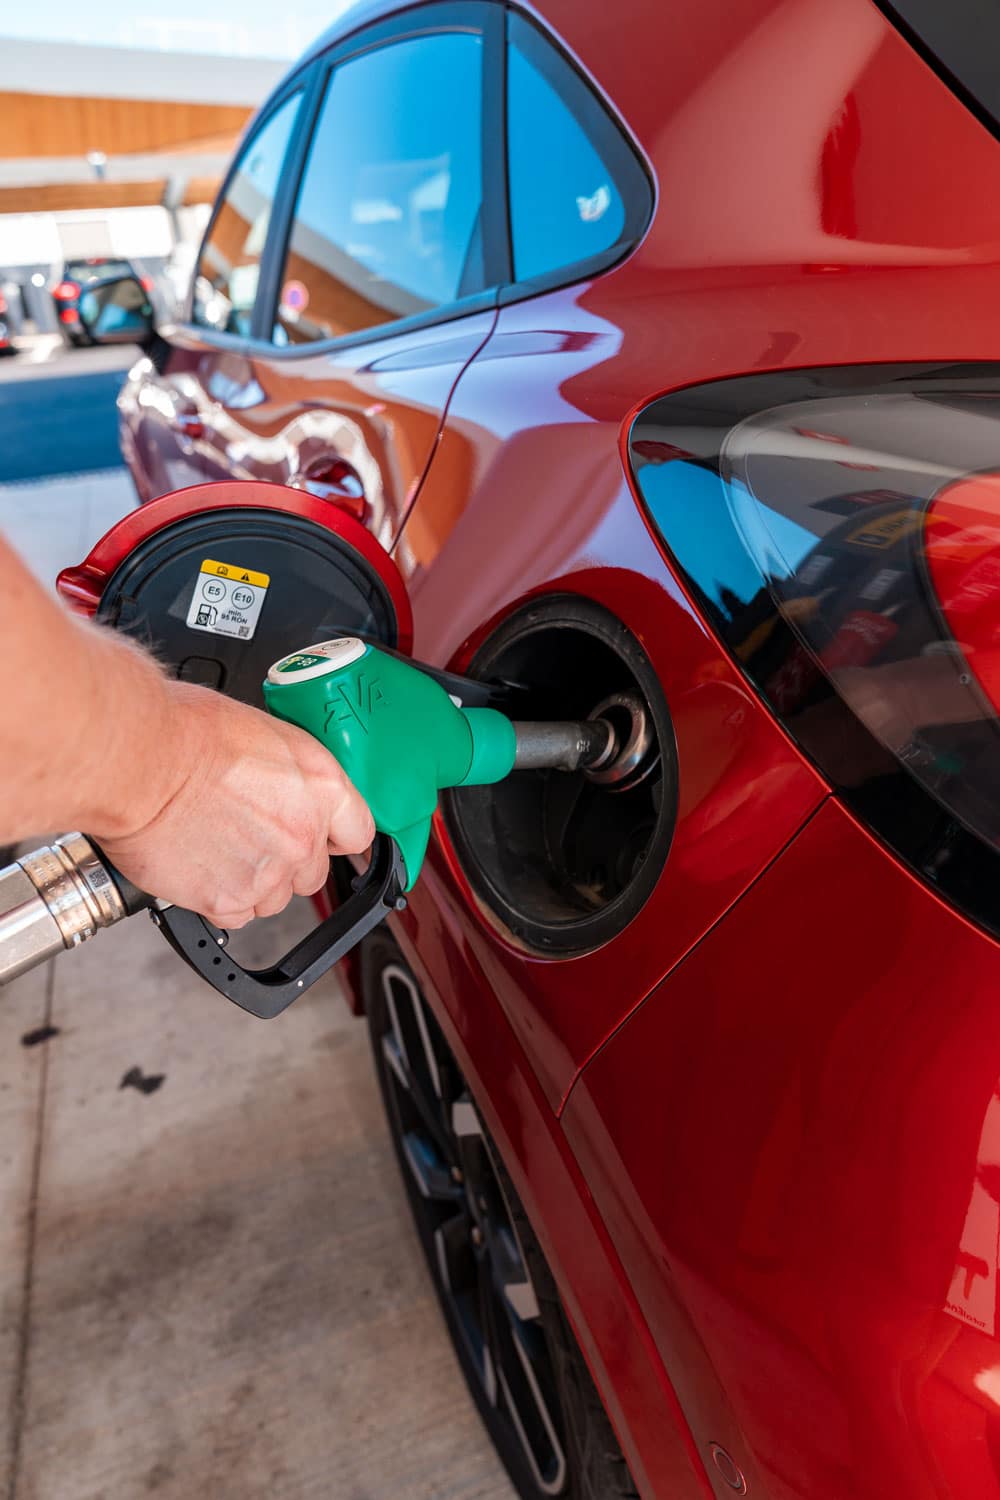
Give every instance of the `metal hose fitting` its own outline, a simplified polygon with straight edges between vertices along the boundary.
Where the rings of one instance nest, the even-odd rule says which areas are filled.
[[[80,833],[70,833],[21,857],[0,871],[0,985],[5,983],[61,950],[77,946],[102,929],[122,919],[128,912],[112,876],[89,840]]]

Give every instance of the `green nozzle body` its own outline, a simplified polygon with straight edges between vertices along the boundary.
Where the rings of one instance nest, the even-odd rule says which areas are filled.
[[[487,784],[501,780],[513,769],[516,747],[514,727],[502,713],[491,709],[463,708],[428,674],[353,637],[343,637],[287,655],[270,669],[262,690],[270,713],[310,732],[331,751],[368,804],[378,830],[395,838],[404,858],[409,890],[419,875],[440,790],[451,786]]]

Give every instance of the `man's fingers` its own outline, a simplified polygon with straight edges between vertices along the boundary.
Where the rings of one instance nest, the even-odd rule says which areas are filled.
[[[292,887],[295,894],[303,896],[311,896],[325,884],[330,872],[329,856],[325,848],[317,852],[313,859],[299,869],[294,876]]]
[[[258,917],[265,917],[275,915],[282,911],[292,899],[293,891],[291,883],[283,885],[255,903],[254,914]]]
[[[207,920],[217,927],[229,931],[237,930],[247,925],[256,916],[253,907],[239,911],[233,912],[205,912],[201,913]]]
[[[360,853],[372,843],[375,831],[373,819],[367,806],[355,788],[346,780],[334,796],[328,828],[328,840],[331,851],[342,854]]]

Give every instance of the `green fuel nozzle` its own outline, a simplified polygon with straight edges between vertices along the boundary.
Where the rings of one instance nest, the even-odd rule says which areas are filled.
[[[348,635],[291,653],[271,667],[263,687],[269,712],[310,732],[332,752],[368,804],[378,830],[396,840],[406,868],[406,891],[412,887],[420,872],[440,791],[446,788],[496,783],[518,767],[594,767],[611,762],[617,748],[613,726],[606,720],[563,724],[516,723],[494,708],[464,707],[424,669]]]
[[[262,969],[246,969],[227,949],[229,935],[195,912],[165,904],[131,886],[91,840],[75,833],[0,871],[0,982],[144,908],[177,954],[213,988],[250,1014],[266,1019],[278,1015],[390,913],[401,908],[421,869],[441,789],[495,783],[516,769],[577,769],[619,791],[644,774],[657,750],[641,704],[627,694],[614,694],[595,708],[591,719],[580,722],[517,722],[494,708],[465,706],[447,690],[463,681],[440,674],[348,636],[287,655],[270,669],[263,690],[269,712],[312,733],[332,752],[368,803],[378,831],[366,869],[354,879],[352,895],[282,957]]]
[[[272,667],[263,686],[269,712],[310,732],[332,752],[369,806],[378,831],[391,835],[401,850],[407,874],[406,889],[410,890],[421,869],[440,789],[500,781],[513,769],[517,741],[511,721],[496,709],[459,707],[435,680],[417,668],[354,637],[343,637],[288,655]]]

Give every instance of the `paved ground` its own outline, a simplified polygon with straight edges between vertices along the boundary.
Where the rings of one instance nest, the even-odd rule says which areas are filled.
[[[469,1401],[440,1324],[384,1129],[363,1024],[350,1017],[334,979],[323,981],[276,1022],[254,1022],[197,983],[142,917],[7,987],[0,1002],[0,1498],[6,1500],[298,1500],[512,1500]],[[46,579],[73,560],[132,502],[128,479],[119,468],[55,479],[40,448],[33,482],[0,485],[0,522]],[[8,440],[11,409],[33,422],[40,399],[77,412],[76,382],[92,353],[85,351],[51,389],[41,377],[0,381],[0,433]],[[310,918],[305,904],[245,935],[258,961],[288,943]],[[137,1068],[149,1091],[121,1084]],[[113,424],[113,412],[100,407],[94,420]]]

